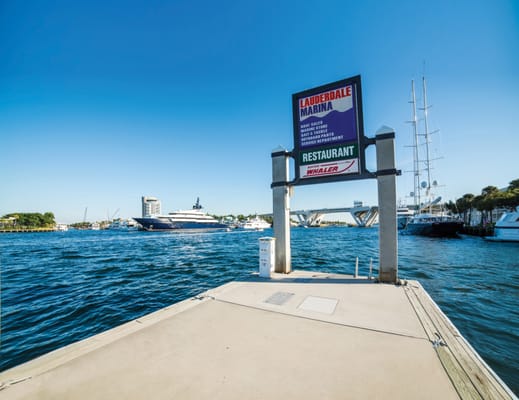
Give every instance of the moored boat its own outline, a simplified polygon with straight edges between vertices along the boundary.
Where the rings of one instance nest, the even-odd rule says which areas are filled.
[[[424,213],[422,214],[417,214],[409,220],[404,230],[405,234],[435,237],[456,237],[463,227],[463,222],[451,216],[431,213]]]
[[[136,222],[132,219],[128,220],[124,220],[124,219],[119,218],[113,220],[108,227],[109,230],[126,231],[128,231],[137,230],[138,226]]]
[[[494,230],[494,236],[486,237],[484,238],[491,241],[500,241],[519,242],[519,205],[515,211],[504,213],[499,219],[496,223]]]
[[[175,231],[180,230],[184,231],[189,230],[203,231],[227,229],[228,225],[220,222],[213,217],[203,212],[198,197],[196,203],[191,210],[181,210],[170,213],[166,215],[153,215],[139,218],[135,217],[133,218],[137,223],[141,225],[141,229],[147,231]]]
[[[414,198],[415,209],[417,210],[415,215],[411,217],[407,216],[407,222],[402,230],[403,234],[437,237],[456,237],[463,227],[463,222],[456,218],[443,212],[440,205],[441,197],[434,198],[432,191],[438,186],[437,182],[431,178],[431,160],[429,150],[430,139],[429,138],[430,134],[428,126],[427,113],[428,109],[425,78],[422,79],[423,89],[423,134],[418,134],[414,82],[412,82],[412,91],[413,119],[414,143],[412,147],[414,148],[414,190],[411,194]],[[418,150],[422,144],[419,140],[419,136],[423,136],[423,144],[425,148],[425,159],[421,161]],[[422,162],[425,173],[425,180],[420,182]],[[424,196],[420,193],[425,190]],[[425,198],[425,204],[421,202]]]
[[[262,231],[263,230],[271,227],[271,225],[260,217],[257,216],[251,219],[247,219],[244,223],[240,224],[239,228],[241,229],[250,230]]]

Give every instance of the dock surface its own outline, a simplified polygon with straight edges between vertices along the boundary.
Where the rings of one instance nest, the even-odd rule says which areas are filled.
[[[365,278],[357,279],[344,275],[296,271],[288,275],[274,274],[271,279],[254,278],[250,280],[232,282],[100,334],[55,351],[0,374],[0,398],[5,399],[174,399],[480,399],[511,399],[516,398],[480,358],[416,281],[408,281],[402,285],[379,284]]]

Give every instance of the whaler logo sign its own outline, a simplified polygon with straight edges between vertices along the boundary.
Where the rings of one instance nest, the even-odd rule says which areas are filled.
[[[359,171],[358,159],[349,159],[340,161],[317,164],[307,165],[300,166],[300,175],[302,178],[319,177],[327,176],[332,175],[337,175],[355,173]]]

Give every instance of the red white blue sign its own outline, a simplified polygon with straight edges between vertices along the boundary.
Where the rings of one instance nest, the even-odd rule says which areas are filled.
[[[303,184],[302,180],[312,179],[312,183],[318,183],[326,177],[325,181],[351,179],[351,174],[361,174],[364,170],[361,143],[363,137],[362,112],[360,102],[361,93],[360,88],[360,76],[351,78],[298,93],[293,95],[294,141],[294,156],[296,168],[296,177],[295,184]]]

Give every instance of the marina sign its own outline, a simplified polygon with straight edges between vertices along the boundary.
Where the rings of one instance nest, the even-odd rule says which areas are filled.
[[[292,95],[294,135],[294,146],[293,155],[295,162],[295,179],[293,184],[298,185],[365,178],[364,142],[360,75],[350,78],[297,93]]]

